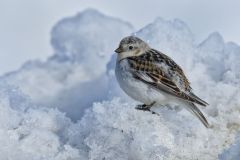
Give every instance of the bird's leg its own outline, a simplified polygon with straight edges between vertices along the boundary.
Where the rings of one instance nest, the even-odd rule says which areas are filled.
[[[150,110],[151,108],[156,102],[152,102],[151,104],[147,105],[146,104],[138,105],[134,108],[138,110],[148,111],[152,113],[152,114],[156,114],[156,112]]]
[[[135,109],[140,110],[146,111],[150,111],[150,107],[148,105],[144,104],[140,105],[137,105],[135,108]]]

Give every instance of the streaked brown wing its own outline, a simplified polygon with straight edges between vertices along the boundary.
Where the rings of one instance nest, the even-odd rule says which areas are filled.
[[[176,83],[172,80],[170,75],[160,68],[152,58],[152,56],[146,54],[152,54],[150,53],[146,53],[145,55],[138,57],[134,57],[128,58],[128,60],[131,70],[132,73],[135,78],[141,81],[155,89],[163,91],[171,95],[175,96],[179,98],[187,101],[196,103],[201,105],[206,106],[207,103],[203,101],[199,98],[199,100],[196,98],[186,93],[176,85]],[[177,74],[174,75],[177,76]],[[188,92],[187,89],[186,92]],[[183,77],[178,77],[181,78]]]
[[[154,49],[152,49],[150,50],[140,57],[138,58],[148,59],[152,61],[154,63],[162,63],[166,64],[169,68],[169,73],[166,74],[169,74],[169,79],[176,83],[176,82],[171,76],[172,72],[173,74],[174,72],[175,76],[178,76],[181,83],[181,86],[177,86],[184,90],[189,91],[191,91],[191,88],[190,83],[184,73],[181,67],[171,59],[171,58],[164,54]]]

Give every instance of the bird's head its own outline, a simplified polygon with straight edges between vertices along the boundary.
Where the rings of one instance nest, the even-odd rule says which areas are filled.
[[[129,36],[124,38],[120,41],[119,47],[114,51],[118,54],[118,60],[121,60],[125,58],[130,57],[139,56],[145,53],[150,48],[147,43],[140,39],[140,38],[133,36]]]

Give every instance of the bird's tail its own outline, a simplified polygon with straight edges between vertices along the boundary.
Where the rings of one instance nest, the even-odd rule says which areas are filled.
[[[203,114],[194,103],[188,103],[188,106],[186,108],[193,114],[198,117],[198,118],[203,124],[206,128],[210,128],[210,126],[207,120]]]
[[[193,93],[191,93],[193,92],[189,93],[189,95],[194,101],[196,103],[202,106],[205,106],[210,105],[208,103],[197,96]]]

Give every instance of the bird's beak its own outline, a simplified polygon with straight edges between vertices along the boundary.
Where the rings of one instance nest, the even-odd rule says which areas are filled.
[[[119,47],[114,51],[117,53],[121,53],[123,51],[121,47]]]

